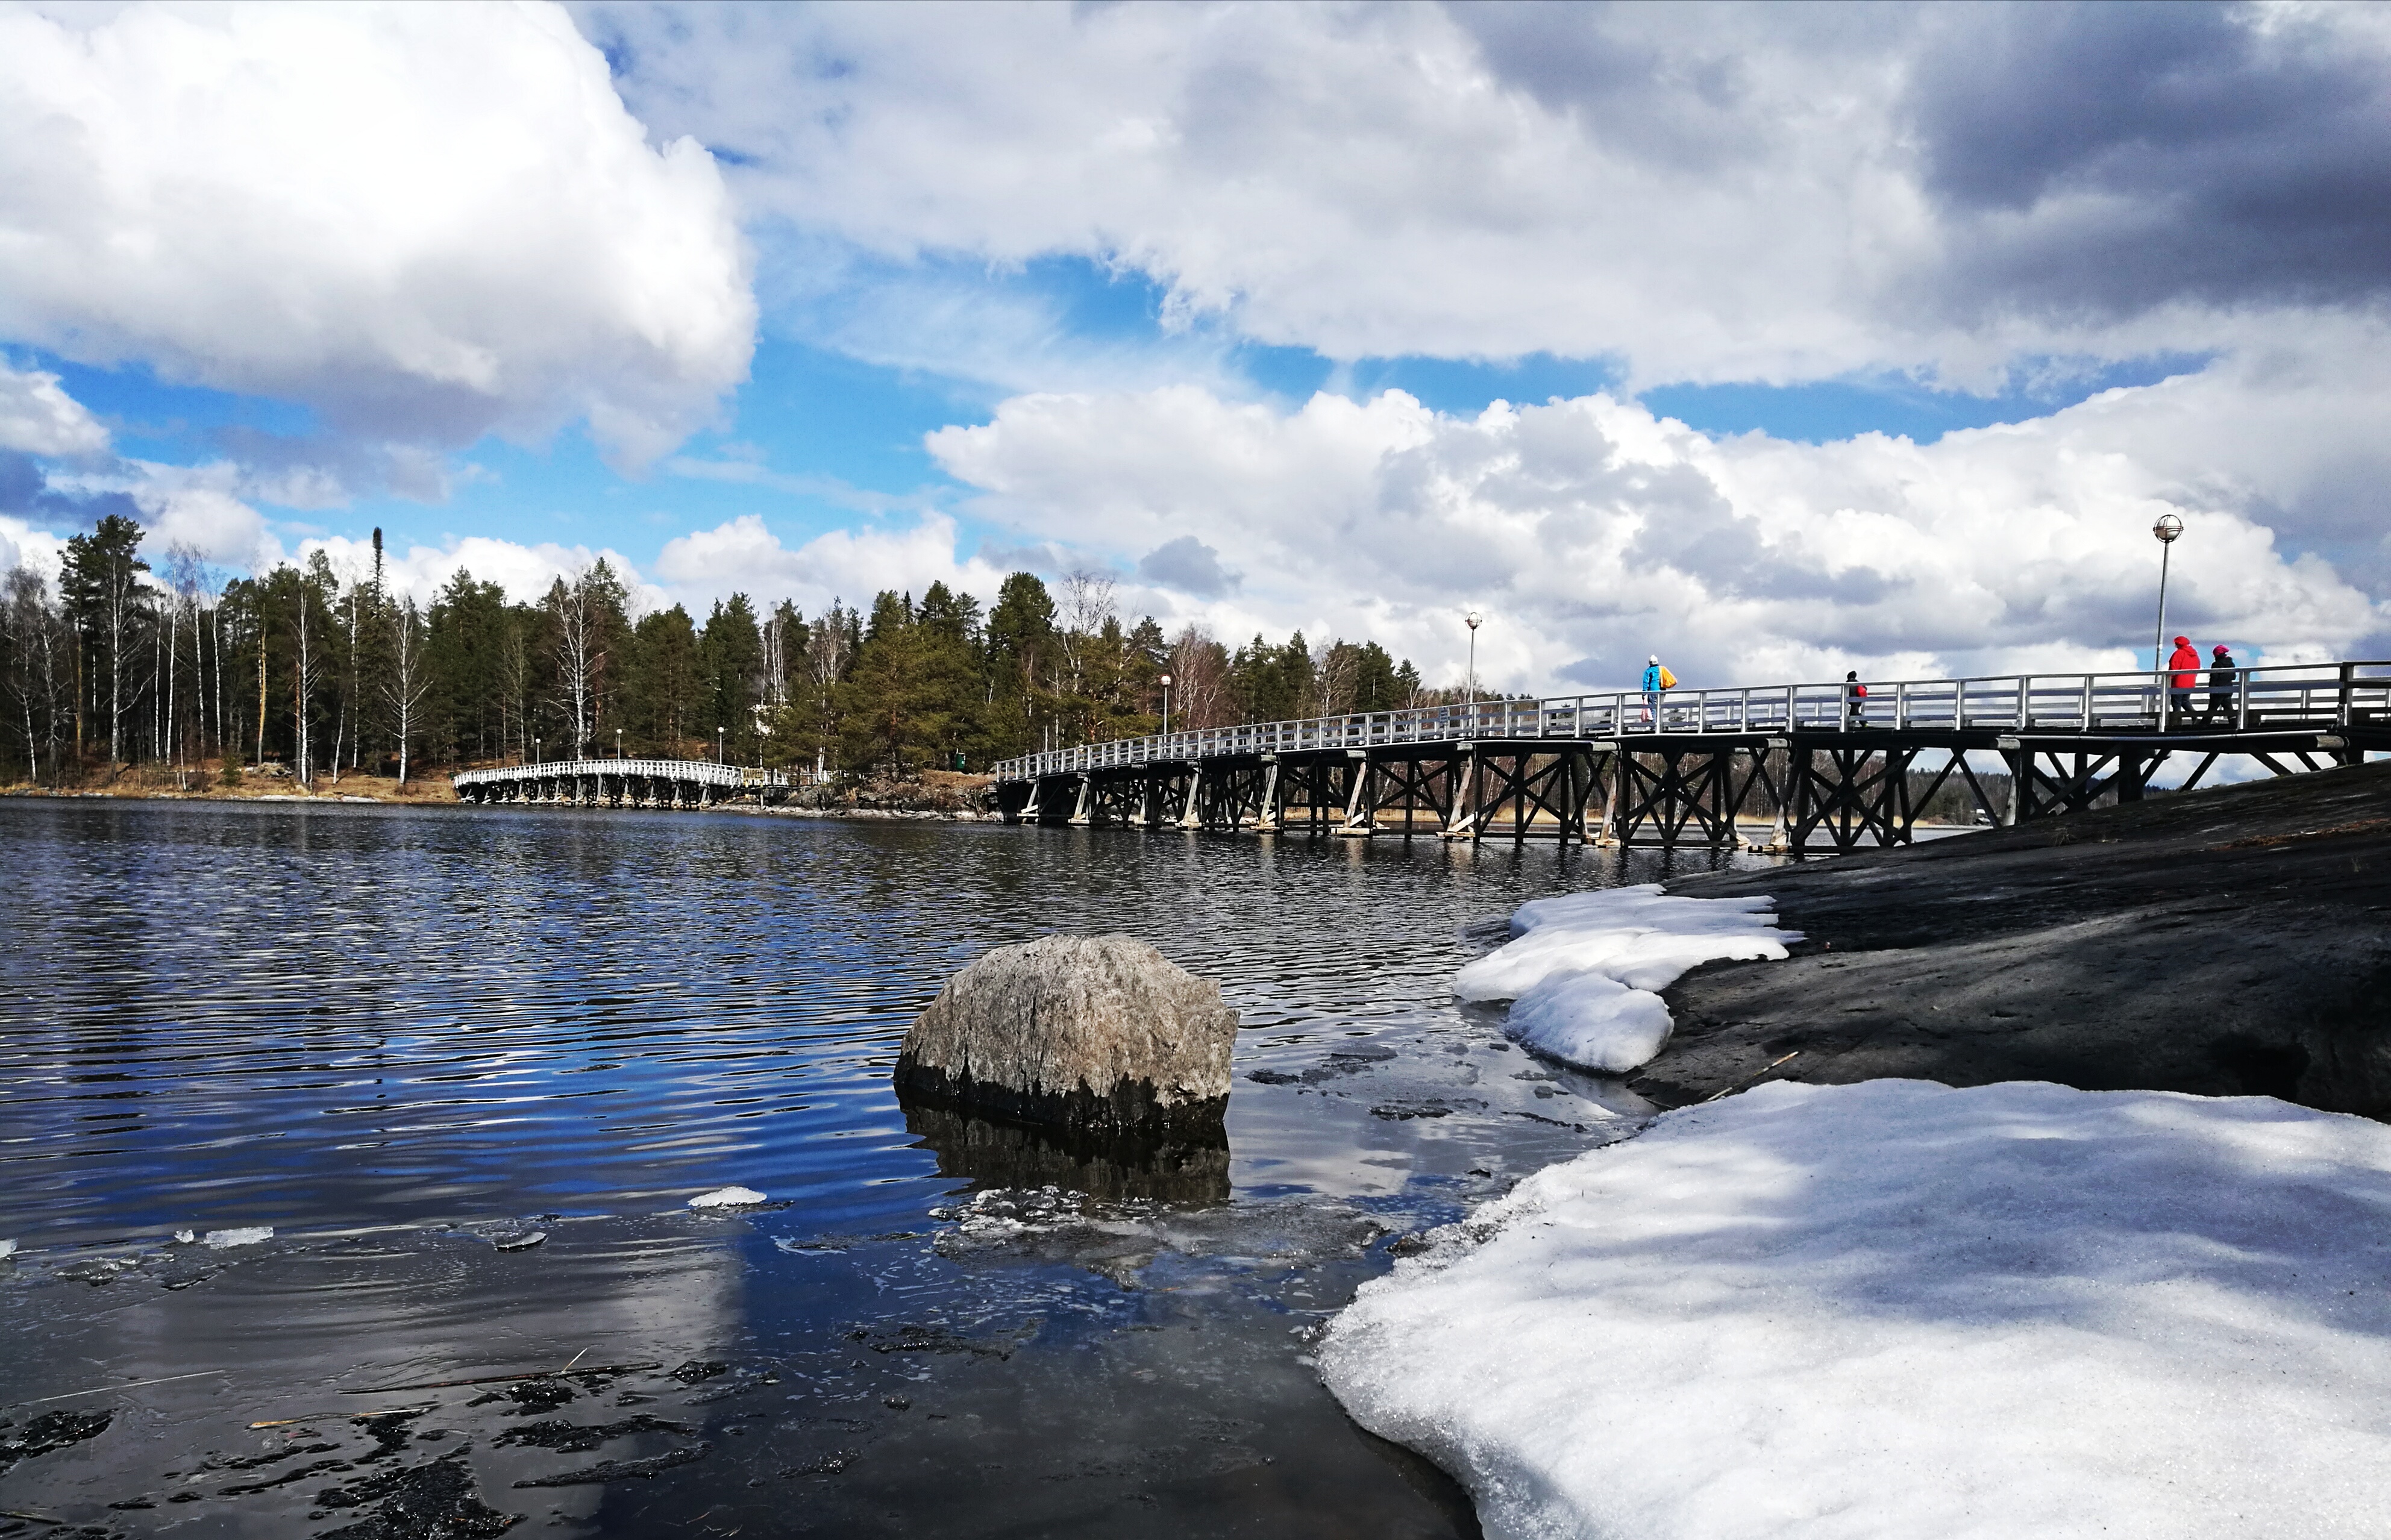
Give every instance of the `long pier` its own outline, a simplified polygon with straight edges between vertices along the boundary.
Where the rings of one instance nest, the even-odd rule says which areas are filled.
[[[460,799],[475,804],[537,803],[589,807],[704,808],[751,796],[764,801],[780,801],[791,784],[784,771],[747,769],[707,761],[627,758],[603,758],[535,763],[466,770],[451,778]]]
[[[1643,692],[1615,691],[1535,700],[1500,700],[1173,732],[1034,754],[995,766],[999,807],[1009,822],[1364,837],[1384,835],[1753,848],[1794,852],[1910,843],[1922,809],[1956,776],[1980,819],[2010,823],[2141,797],[2160,766],[2178,755],[2196,761],[2182,788],[2196,786],[2224,756],[2246,755],[2278,776],[2361,761],[2369,750],[2391,750],[2391,661],[2346,662],[2238,669],[2229,689],[2212,692],[2204,671],[2186,710],[2154,673],[2050,674]],[[1997,755],[2010,779],[2008,797],[1991,797],[1970,755]],[[1764,840],[1742,834],[1755,804],[1769,828]]]

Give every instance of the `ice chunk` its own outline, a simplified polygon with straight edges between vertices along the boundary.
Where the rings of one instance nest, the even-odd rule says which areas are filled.
[[[179,1229],[173,1232],[172,1240],[174,1244],[186,1245],[194,1243],[198,1238],[196,1233],[189,1229]]]
[[[1542,1171],[1363,1289],[1323,1341],[1323,1378],[1362,1426],[1427,1454],[1470,1487],[1490,1537],[1618,1534],[1650,1540],[2059,1535],[2221,1536],[2379,1534],[2391,1391],[2391,1127],[2263,1099],[2086,1092],[2021,1081],[1958,1091],[1920,1081],[1881,1081],[1832,1088],[1779,1083],[1660,1118],[1641,1135]]]
[[[743,1186],[731,1185],[704,1193],[688,1200],[688,1207],[700,1210],[734,1208],[759,1205],[767,1201],[765,1194]]]
[[[1606,1073],[1623,1073],[1648,1061],[1665,1042],[1673,1023],[1657,992],[1701,963],[1723,959],[1783,959],[1800,934],[1777,930],[1772,899],[1764,896],[1713,899],[1668,895],[1656,884],[1540,899],[1521,906],[1510,920],[1515,940],[1458,970],[1453,986],[1459,998],[1475,1001],[1513,1000],[1512,1032],[1523,1042],[1552,1055]]]
[[[13,1239],[0,1239],[0,1259],[4,1259],[13,1256],[18,1249],[18,1243]]]
[[[273,1226],[249,1226],[208,1231],[202,1238],[206,1246],[220,1249],[260,1243],[273,1237],[275,1232]]]

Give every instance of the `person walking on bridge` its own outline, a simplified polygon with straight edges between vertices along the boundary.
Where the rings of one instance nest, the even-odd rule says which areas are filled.
[[[2199,681],[2200,657],[2187,637],[2179,636],[2175,639],[2175,650],[2168,662],[2169,713],[2174,718],[2190,715],[2193,690]]]
[[[1847,728],[1855,729],[1865,726],[1865,705],[1868,694],[1867,686],[1859,681],[1856,670],[1847,671],[1845,685],[1846,715]]]
[[[1641,680],[1644,698],[1644,719],[1646,724],[1658,728],[1664,692],[1677,683],[1674,675],[1663,666],[1656,654],[1648,656],[1648,665]]]
[[[2234,714],[2235,680],[2238,667],[2227,645],[2219,644],[2214,647],[2208,679],[2209,689],[2208,715],[2213,725],[2229,725]]]

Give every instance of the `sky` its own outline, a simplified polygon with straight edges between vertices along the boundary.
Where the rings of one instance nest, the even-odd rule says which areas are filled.
[[[1110,573],[1124,610],[1222,636],[1373,639],[1457,682],[1475,608],[1482,683],[1545,693],[1628,683],[1655,652],[1689,685],[2148,666],[2156,611],[2158,515],[2177,513],[2167,628],[2272,663],[2391,653],[2391,9],[2346,6],[976,5],[0,6],[0,564],[54,571],[65,537],[121,511],[230,576],[324,551],[353,573],[381,528],[396,581],[424,598],[461,567],[523,598],[604,555],[645,607],[790,597],[808,614],[943,580],[989,601],[1008,571]]]

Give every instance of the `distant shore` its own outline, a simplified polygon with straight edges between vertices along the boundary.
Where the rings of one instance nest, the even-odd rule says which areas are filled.
[[[1629,1085],[1661,1105],[1684,1105],[1762,1078],[1835,1084],[1901,1076],[1962,1086],[2036,1079],[2087,1089],[2271,1095],[2318,1108],[2391,1119],[2391,762],[2151,799],[2082,815],[1760,872],[1703,874],[1669,885],[1690,897],[1772,894],[1785,927],[1805,936],[1787,962],[1709,964],[1663,991],[1677,1023],[1670,1043]]]

